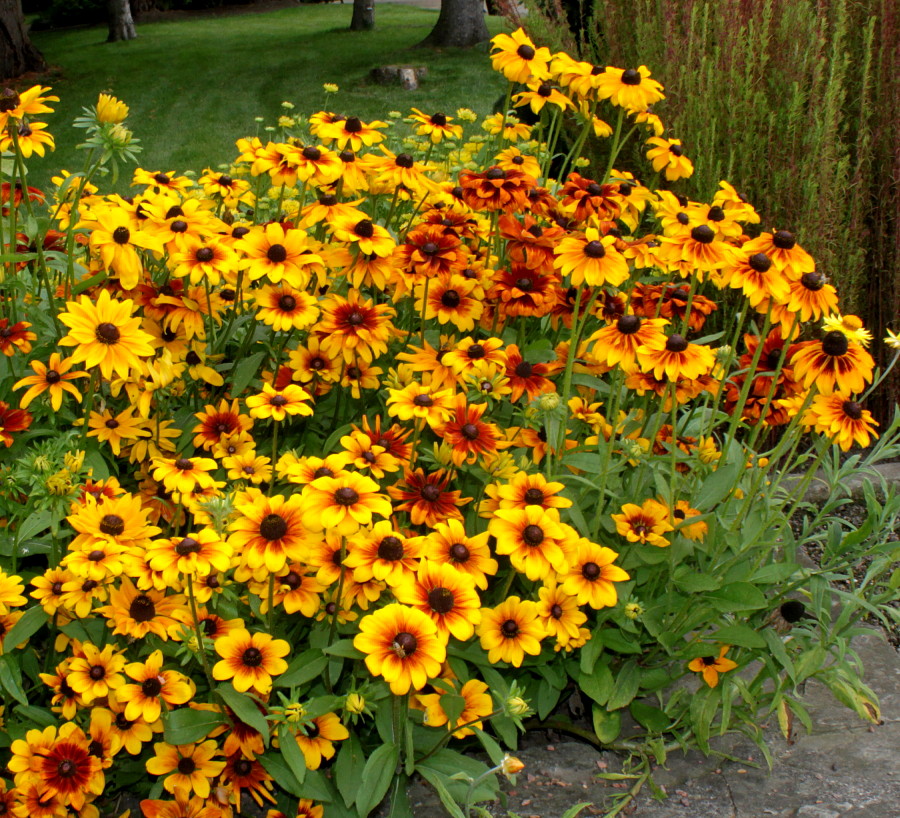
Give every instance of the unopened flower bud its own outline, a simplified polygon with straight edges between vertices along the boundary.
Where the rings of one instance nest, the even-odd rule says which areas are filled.
[[[507,711],[513,716],[525,716],[530,712],[530,708],[527,702],[521,697],[515,696],[509,698],[506,703]]]
[[[366,707],[366,702],[363,696],[357,693],[349,693],[345,700],[344,709],[349,713],[356,715],[362,714]]]
[[[558,408],[560,404],[560,396],[555,392],[551,392],[540,397],[539,402],[540,408],[544,411],[552,411]]]
[[[515,756],[511,756],[506,754],[500,764],[500,771],[506,776],[512,776],[523,770],[525,766],[523,762]]]

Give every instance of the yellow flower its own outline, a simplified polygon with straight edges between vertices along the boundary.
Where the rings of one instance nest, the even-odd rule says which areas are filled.
[[[127,118],[129,111],[128,106],[113,96],[104,93],[100,93],[96,108],[98,122],[103,123],[117,124],[122,122]]]
[[[287,668],[287,662],[282,658],[290,652],[290,645],[284,640],[273,639],[268,633],[260,633],[252,634],[244,628],[238,628],[215,641],[215,649],[222,658],[212,669],[212,675],[217,680],[231,679],[236,690],[242,693],[252,689],[261,695],[268,694],[272,686],[272,676],[282,674]]]

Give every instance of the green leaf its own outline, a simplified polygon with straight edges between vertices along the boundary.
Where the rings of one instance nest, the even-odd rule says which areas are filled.
[[[492,737],[476,726],[473,726],[472,729],[482,744],[482,745],[495,766],[501,763],[505,755],[503,750]]]
[[[446,714],[450,725],[455,725],[464,711],[466,705],[466,701],[464,697],[455,693],[446,693],[440,697],[440,705]]]
[[[286,724],[282,724],[279,729],[278,733],[279,739],[279,746],[282,756],[296,779],[298,783],[302,784],[306,776],[307,768],[305,759],[296,737]]]
[[[45,708],[38,707],[31,705],[20,705],[16,707],[16,713],[41,728],[48,726],[54,726],[58,724],[56,716],[50,711]]]
[[[297,656],[289,665],[285,672],[273,680],[273,687],[298,687],[321,676],[328,661],[327,657],[323,656],[320,649],[310,649]]]
[[[605,705],[613,691],[614,683],[612,672],[608,666],[602,665],[595,668],[594,672],[590,674],[579,673],[578,682],[580,689],[595,702],[600,705]]]
[[[738,478],[745,470],[743,462],[736,462],[721,466],[707,476],[696,495],[694,499],[693,506],[701,511],[706,511],[711,509],[715,506],[737,487]]]
[[[337,760],[334,766],[334,779],[338,790],[346,806],[350,807],[354,804],[360,787],[362,775],[366,764],[366,759],[360,742],[355,733],[351,732],[349,738],[341,744]]]
[[[604,643],[595,632],[581,650],[579,658],[579,667],[582,674],[589,674],[593,671],[597,661],[603,651]]]
[[[446,785],[447,778],[442,774],[433,770],[421,766],[418,771],[422,776],[434,789],[448,813],[454,818],[466,818],[462,810],[451,795]]]
[[[253,354],[237,363],[232,373],[230,394],[234,397],[240,396],[256,375],[265,354],[267,353],[261,351]]]
[[[186,707],[174,710],[169,715],[164,724],[164,738],[166,742],[173,745],[188,744],[204,739],[216,728],[226,723],[225,717],[219,711],[197,710]]]
[[[40,510],[34,512],[19,525],[17,532],[17,541],[22,542],[35,536],[50,527],[53,521],[53,516],[51,512],[47,510]]]
[[[701,573],[697,573],[683,566],[673,573],[673,580],[679,589],[687,593],[698,593],[712,591],[719,589],[722,584],[721,580],[706,574]]]
[[[560,818],[577,818],[584,809],[594,806],[591,802],[584,802],[571,806]]]
[[[399,756],[399,750],[395,744],[383,744],[374,751],[367,761],[360,782],[360,788],[357,798],[357,809],[361,818],[366,818],[384,798],[396,773]]]
[[[738,624],[734,624],[722,628],[712,635],[716,642],[723,644],[732,645],[749,648],[766,648],[766,640],[759,632],[746,625]]]
[[[636,662],[632,660],[623,665],[616,676],[614,687],[606,705],[609,710],[616,710],[629,704],[635,697],[639,689],[641,672]]]
[[[596,633],[595,637],[599,637],[602,640],[603,646],[609,650],[622,654],[638,654],[643,653],[643,647],[637,642],[633,641],[628,638],[618,628],[608,627]]]
[[[736,612],[762,609],[769,605],[769,601],[760,589],[751,583],[743,582],[732,582],[718,590],[710,593],[706,597],[711,604],[719,610],[725,612]]]
[[[235,690],[231,683],[218,686],[217,691],[228,706],[241,721],[258,731],[262,736],[264,742],[268,747],[269,735],[269,724],[264,715],[259,709],[255,700],[246,695]]]
[[[599,740],[604,744],[608,744],[614,741],[619,735],[621,728],[621,711],[608,712],[605,708],[598,706],[594,706],[592,710],[594,732]]]
[[[662,710],[658,708],[640,700],[633,700],[629,707],[632,716],[641,724],[652,732],[662,733],[671,724],[671,720],[667,714]]]
[[[344,639],[336,642],[329,647],[323,648],[323,652],[330,655],[353,659],[363,659],[365,655],[354,647],[352,639]]]
[[[7,646],[13,648],[28,639],[35,633],[49,620],[49,616],[40,605],[28,609],[10,630],[6,633],[4,640]]]
[[[290,769],[286,764],[280,754],[276,755],[270,752],[257,757],[261,764],[277,783],[280,788],[299,798],[305,797],[305,793],[303,785],[297,781]]]
[[[761,567],[754,572],[751,578],[754,584],[763,585],[776,584],[790,579],[801,567],[795,563],[773,563]]]
[[[559,700],[561,691],[553,687],[550,683],[542,679],[538,687],[537,698],[537,710],[538,718],[543,721],[552,711]]]
[[[28,705],[29,703],[21,684],[21,672],[18,664],[12,656],[8,655],[0,656],[0,683],[14,699],[23,705]]]

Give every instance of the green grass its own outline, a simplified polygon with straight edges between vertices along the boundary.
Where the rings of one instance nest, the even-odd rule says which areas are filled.
[[[262,116],[272,123],[282,111],[279,103],[291,100],[303,114],[326,108],[366,119],[384,118],[390,109],[407,113],[410,107],[451,113],[463,105],[485,115],[505,88],[505,80],[490,68],[487,45],[471,50],[412,49],[430,31],[438,13],[400,5],[378,3],[374,32],[349,32],[352,4],[335,5],[305,5],[264,13],[186,19],[138,25],[138,40],[107,45],[105,27],[33,33],[32,39],[54,69],[39,80],[52,86],[60,101],[48,119],[58,150],[31,163],[32,184],[46,185],[50,175],[61,167],[80,171],[85,157],[74,148],[84,134],[70,126],[83,107],[94,104],[100,91],[109,91],[129,104],[131,111],[128,122],[143,146],[140,164],[151,170],[198,170],[234,159],[236,138],[257,133],[254,117]],[[368,80],[369,71],[376,66],[399,63],[427,66],[428,74],[416,92],[376,85]],[[338,83],[341,92],[327,98],[321,87],[326,82]],[[502,20],[488,17],[491,31],[500,31]]]

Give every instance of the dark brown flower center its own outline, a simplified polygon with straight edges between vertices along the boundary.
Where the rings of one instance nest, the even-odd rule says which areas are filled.
[[[346,507],[351,506],[359,502],[360,497],[357,491],[350,487],[341,487],[334,492],[334,499],[337,504]]]
[[[310,161],[317,161],[322,157],[321,151],[318,147],[314,146],[308,146],[303,149],[302,154],[304,158]]]
[[[91,679],[97,681],[102,680],[106,675],[106,668],[100,665],[95,665],[90,668],[88,675]]]
[[[117,343],[121,337],[119,329],[113,324],[108,322],[103,322],[98,324],[95,330],[95,337],[98,342],[108,345],[112,345]]]
[[[105,551],[98,549],[90,551],[88,555],[88,560],[96,562],[102,561],[106,555]]]
[[[282,539],[288,532],[288,525],[284,518],[277,514],[270,513],[260,522],[259,532],[262,537],[271,542]]]
[[[445,127],[447,123],[447,118],[445,114],[440,112],[437,112],[431,116],[431,123],[439,127]]]
[[[602,572],[600,567],[595,562],[587,562],[582,567],[582,576],[589,581],[594,581],[599,578]]]
[[[192,460],[188,458],[178,458],[174,463],[175,468],[181,471],[190,471],[194,469],[194,464]]]
[[[124,245],[128,243],[130,238],[130,233],[129,229],[123,226],[119,226],[113,232],[112,237],[115,242],[121,245]]]
[[[475,343],[471,345],[467,350],[467,357],[470,359],[479,359],[484,357],[486,353],[483,345]]]
[[[244,651],[242,655],[242,664],[249,667],[257,667],[263,662],[263,655],[259,649],[251,646]]]
[[[70,778],[76,775],[78,771],[78,765],[73,760],[65,759],[58,763],[57,770],[58,775],[63,778]]]
[[[516,53],[521,59],[528,61],[534,59],[536,51],[531,45],[523,44],[517,48]]]
[[[515,280],[515,286],[519,289],[526,292],[533,289],[534,283],[531,279],[522,277]]]
[[[545,538],[544,533],[540,526],[534,524],[530,524],[523,529],[522,534],[523,541],[528,545],[533,547],[541,544]]]
[[[455,289],[448,289],[441,295],[441,302],[443,306],[452,309],[458,307],[462,301],[460,294]]]
[[[349,133],[358,133],[363,130],[363,125],[359,118],[354,116],[347,119],[344,124],[344,129]]]
[[[669,146],[669,151],[673,156],[678,157],[683,156],[684,152],[682,145],[673,144]]]
[[[796,239],[791,232],[784,230],[780,230],[773,234],[773,239],[772,239],[774,246],[780,249],[789,250],[793,248],[796,244]]]
[[[550,610],[551,616],[555,619],[560,619],[563,614],[563,609],[558,603],[554,603]]]
[[[159,172],[153,177],[156,182],[161,185],[165,185],[170,182],[170,178],[166,173]]]
[[[188,776],[192,775],[196,769],[196,762],[191,758],[182,758],[178,760],[177,768],[178,772],[183,775]]]
[[[764,253],[760,252],[749,257],[748,262],[751,268],[757,272],[764,273],[770,269],[772,264],[771,259]]]
[[[500,180],[506,178],[506,172],[502,168],[494,166],[488,169],[484,177],[488,180]]]
[[[421,495],[427,502],[435,502],[440,498],[441,494],[440,489],[436,486],[432,484],[426,484],[421,490]]]
[[[816,272],[809,272],[802,275],[800,281],[805,288],[811,291],[819,291],[823,289],[826,283],[826,279],[823,274]]]
[[[533,365],[526,361],[521,361],[514,369],[516,376],[524,379],[531,377],[533,370]]]
[[[634,334],[641,328],[641,318],[635,315],[624,315],[617,322],[617,330],[623,334]]]
[[[141,685],[141,690],[144,696],[151,697],[156,697],[162,692],[162,685],[157,677],[153,677],[144,680]]]
[[[469,440],[474,440],[478,438],[480,434],[478,427],[472,423],[467,423],[462,426],[460,431],[463,436],[464,437]]]
[[[365,321],[365,317],[357,310],[353,310],[347,315],[346,322],[350,325],[354,327],[362,325]]]
[[[587,257],[596,259],[604,257],[606,255],[606,251],[602,243],[596,240],[593,240],[584,245],[584,253]]]
[[[269,247],[266,253],[267,258],[274,263],[283,263],[287,257],[287,250],[283,245],[276,243]]]
[[[297,299],[293,296],[288,294],[284,294],[279,297],[277,304],[280,310],[287,312],[293,311],[297,306]]]
[[[120,516],[112,514],[107,514],[102,517],[98,527],[101,532],[113,537],[121,535],[124,531],[125,527],[125,521]]]
[[[397,155],[395,159],[395,164],[400,167],[407,169],[411,169],[414,164],[414,160],[412,156],[406,153],[402,153]]]
[[[115,719],[115,723],[117,728],[121,731],[125,732],[129,730],[132,726],[135,723],[125,718],[124,712],[116,713]]]
[[[688,341],[682,336],[678,334],[674,334],[668,338],[665,347],[666,350],[673,353],[681,353],[688,349]]]
[[[270,399],[270,405],[277,407],[281,407],[287,405],[289,401],[284,395],[277,394]]]
[[[800,620],[805,615],[805,607],[803,603],[798,600],[789,600],[780,606],[779,611],[783,619],[790,623],[794,623]]]
[[[641,76],[638,70],[630,68],[623,71],[621,78],[622,83],[628,85],[635,86],[641,84]]]
[[[214,256],[214,252],[211,248],[207,247],[200,247],[196,252],[195,257],[197,261],[205,263],[213,260]]]
[[[179,556],[185,556],[192,553],[200,553],[202,545],[198,541],[191,537],[186,537],[176,545],[174,549]]]
[[[455,603],[455,597],[451,590],[441,587],[437,587],[429,591],[427,598],[430,608],[435,612],[439,614],[446,614],[453,610]]]
[[[172,222],[170,229],[175,233],[185,233],[188,229],[188,223],[181,219],[179,219]]]
[[[313,479],[317,479],[323,477],[334,477],[334,471],[326,466],[322,466],[313,471]]]
[[[106,420],[104,424],[106,428],[115,429],[119,427],[119,422],[115,418],[111,418]]]
[[[403,658],[411,656],[416,650],[418,646],[418,642],[415,636],[407,632],[402,632],[397,634],[392,642],[392,648],[399,658]]]
[[[847,417],[853,420],[861,420],[863,411],[861,405],[857,402],[848,400],[842,403],[842,408]]]
[[[712,656],[708,656],[700,658],[702,662],[706,667],[715,665],[717,658]]]
[[[412,401],[414,405],[422,407],[430,407],[434,405],[434,401],[432,397],[426,394],[419,394],[414,397]]]
[[[823,352],[829,356],[838,357],[845,355],[849,349],[849,342],[847,336],[837,330],[826,333],[824,337],[822,343]]]
[[[691,237],[694,241],[705,244],[711,243],[715,237],[714,231],[707,225],[700,225],[691,229]]]
[[[501,626],[501,632],[504,637],[509,638],[515,638],[519,633],[519,625],[514,619],[507,619]]]
[[[463,543],[453,543],[448,550],[448,553],[452,561],[458,563],[464,563],[468,561],[470,557],[470,551]]]
[[[380,542],[377,550],[377,554],[380,559],[388,561],[397,561],[402,559],[405,553],[402,542],[399,538],[392,536],[386,536]]]
[[[141,623],[149,621],[153,619],[156,613],[154,601],[144,594],[139,594],[131,603],[129,607],[129,616],[136,622]]]

